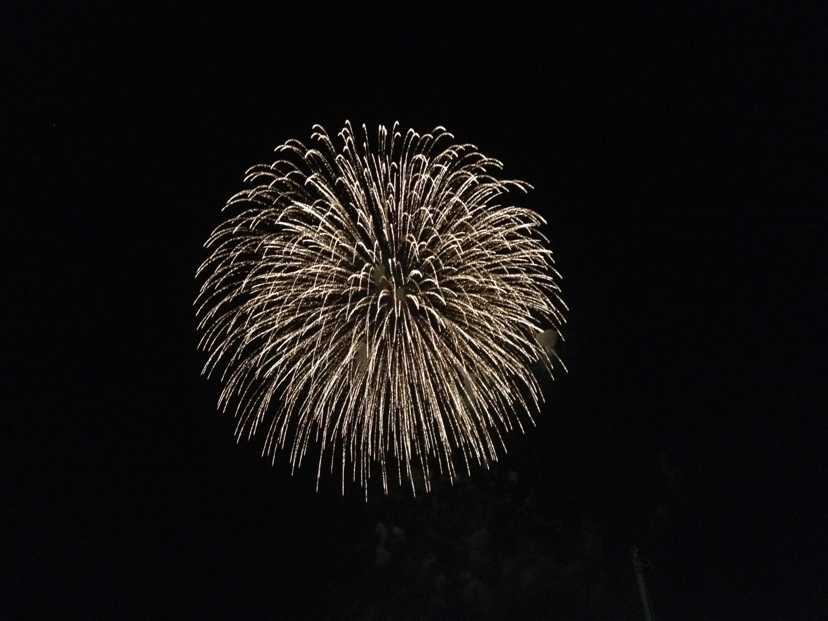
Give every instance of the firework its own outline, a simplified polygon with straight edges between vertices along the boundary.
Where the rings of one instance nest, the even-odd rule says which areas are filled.
[[[436,471],[455,479],[458,467],[468,472],[472,464],[490,465],[503,445],[503,433],[531,421],[543,396],[532,368],[552,369],[557,357],[554,348],[563,320],[558,279],[537,212],[503,202],[510,190],[527,191],[528,183],[496,178],[501,162],[484,156],[471,144],[453,144],[453,136],[440,127],[425,134],[380,126],[373,142],[364,125],[361,141],[348,122],[339,134],[340,146],[319,126],[314,127],[314,148],[292,139],[276,149],[279,160],[249,169],[245,189],[227,201],[231,216],[213,232],[205,245],[211,252],[197,273],[202,282],[196,303],[202,349],[210,353],[203,372],[221,376],[220,408],[236,410],[238,437],[249,437],[266,425],[265,455],[287,448],[295,470],[311,448],[318,453],[317,487],[324,461],[342,467],[343,491],[346,473],[366,489],[372,473],[380,476],[387,494],[389,473],[414,485],[414,472],[421,472],[427,490]]]

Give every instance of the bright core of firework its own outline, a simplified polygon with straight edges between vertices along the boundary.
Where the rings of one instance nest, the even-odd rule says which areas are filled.
[[[526,182],[497,179],[501,163],[483,155],[472,145],[452,143],[453,136],[440,127],[425,135],[381,126],[372,141],[365,126],[360,139],[347,122],[336,144],[321,126],[314,127],[312,148],[293,139],[277,148],[278,161],[249,169],[245,189],[231,198],[225,208],[233,214],[207,239],[209,255],[197,272],[202,284],[196,302],[202,348],[210,354],[203,372],[220,375],[223,387],[218,405],[236,410],[239,436],[252,436],[261,425],[267,425],[266,455],[289,445],[291,464],[297,468],[311,446],[319,455],[317,486],[324,460],[341,467],[344,488],[346,472],[366,489],[372,473],[380,475],[386,494],[390,470],[413,485],[416,470],[429,490],[435,469],[455,479],[458,465],[468,472],[472,462],[486,466],[497,459],[496,446],[503,445],[502,434],[536,412],[543,397],[532,366],[551,369],[557,357],[554,347],[563,319],[557,272],[540,228],[545,222],[535,211],[505,203],[508,190],[527,190]]]

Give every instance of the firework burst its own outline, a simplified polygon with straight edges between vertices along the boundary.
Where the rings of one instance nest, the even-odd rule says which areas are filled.
[[[231,198],[225,207],[234,214],[214,231],[205,245],[211,253],[197,272],[202,284],[196,303],[202,349],[210,353],[204,372],[221,374],[220,408],[236,410],[238,437],[251,435],[266,424],[265,454],[287,447],[295,469],[312,446],[319,454],[317,485],[324,461],[342,465],[343,489],[346,472],[366,489],[372,473],[379,474],[386,493],[390,471],[414,484],[413,471],[420,471],[427,490],[436,469],[454,479],[459,465],[467,472],[473,462],[487,466],[495,459],[504,434],[538,411],[542,393],[532,367],[552,368],[557,356],[553,347],[564,319],[552,257],[540,229],[545,221],[532,210],[501,203],[509,190],[528,190],[529,184],[495,177],[502,165],[468,144],[457,145],[442,127],[426,134],[380,127],[373,142],[364,126],[361,142],[348,122],[339,134],[339,148],[321,126],[314,127],[315,148],[292,140],[277,148],[278,161],[249,169],[245,189]]]

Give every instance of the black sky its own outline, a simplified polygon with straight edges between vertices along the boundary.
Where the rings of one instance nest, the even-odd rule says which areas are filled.
[[[492,3],[445,8],[241,7],[88,5],[10,2],[0,5],[0,123],[3,170],[4,392],[0,486],[2,519],[0,614],[3,618],[125,618],[356,619],[349,609],[371,566],[375,522],[415,505],[406,498],[366,505],[356,489],[341,499],[335,477],[314,492],[314,471],[290,478],[285,454],[273,465],[259,457],[261,440],[236,445],[232,417],[215,412],[219,384],[203,379],[192,305],[203,244],[250,165],[270,160],[274,147],[290,138],[308,139],[313,125],[394,123],[424,131],[439,125],[505,163],[505,173],[533,184],[525,203],[545,215],[569,310],[563,354],[570,371],[550,386],[548,404],[525,438],[511,436],[507,466],[516,469],[545,514],[575,526],[596,522],[603,534],[607,573],[629,571],[632,602],[637,597],[627,550],[635,543],[649,551],[654,600],[665,619],[826,619],[824,452],[828,172],[826,77],[828,11],[822,3],[688,3],[684,5],[532,5],[520,9]],[[650,528],[661,507],[669,511],[669,523]]]

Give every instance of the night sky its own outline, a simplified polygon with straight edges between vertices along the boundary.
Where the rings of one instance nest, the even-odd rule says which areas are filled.
[[[3,215],[3,409],[0,439],[0,616],[4,619],[429,619],[644,619],[629,549],[638,545],[656,619],[828,619],[826,572],[825,414],[828,161],[827,6],[823,3],[731,3],[552,5],[505,9],[499,4],[380,8],[206,8],[192,2],[133,9],[119,4],[3,2],[0,6],[0,205]],[[314,123],[334,133],[346,122],[430,130],[439,125],[505,164],[504,174],[533,184],[523,204],[543,213],[569,309],[561,354],[569,370],[544,386],[547,399],[533,429],[507,436],[508,455],[495,467],[413,499],[407,487],[366,501],[354,485],[341,497],[338,476],[323,476],[317,493],[313,464],[291,477],[288,454],[261,459],[262,438],[235,443],[233,416],[216,411],[220,383],[203,378],[193,304],[205,241],[250,165],[274,160],[273,148],[292,137],[308,142]]]

